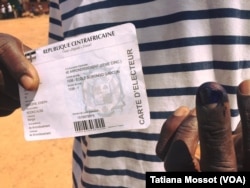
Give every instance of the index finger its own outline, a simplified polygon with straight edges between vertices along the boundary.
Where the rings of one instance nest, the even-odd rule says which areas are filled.
[[[239,85],[237,95],[237,99],[239,111],[241,119],[242,136],[243,156],[242,155],[243,161],[243,167],[242,167],[244,171],[249,171],[250,169],[250,160],[249,162],[250,154],[250,80],[243,80]]]
[[[208,82],[201,85],[198,89],[196,97],[196,105],[200,144],[201,155],[200,160],[200,165],[201,171],[237,171],[236,157],[232,137],[231,126],[231,122],[230,107],[228,98],[227,93],[223,87],[219,84],[214,82]]]

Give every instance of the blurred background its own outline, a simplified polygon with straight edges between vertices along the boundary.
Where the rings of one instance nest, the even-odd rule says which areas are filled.
[[[49,1],[47,0],[0,0],[1,9],[0,10],[0,19],[7,19],[25,17],[29,17],[41,15],[50,13],[49,12],[49,8],[48,5]]]
[[[23,124],[21,114],[21,110],[17,109],[14,113],[6,117],[0,117],[0,188],[67,188],[72,187],[71,174],[71,170],[72,148],[73,140],[72,138],[38,141],[26,141],[24,138]],[[0,20],[0,32],[13,35],[22,40],[24,44],[34,49],[48,44],[48,22],[49,20],[47,7],[48,3],[47,1],[43,1],[39,2],[23,0],[26,3],[22,4],[17,0],[0,0],[0,5],[8,6],[8,2],[12,8],[12,12],[3,13],[1,9]],[[19,4],[23,8],[21,12],[17,12]]]

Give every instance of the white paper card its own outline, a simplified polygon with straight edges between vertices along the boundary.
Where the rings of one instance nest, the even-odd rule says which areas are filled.
[[[38,140],[71,137],[123,130],[140,129],[148,127],[150,123],[149,109],[140,56],[135,28],[133,24],[129,23],[82,35],[60,42],[40,48],[34,51],[29,52],[26,56],[31,59],[38,72],[40,79],[39,89],[35,92],[26,91],[20,85],[19,87],[21,106],[23,116],[25,136],[26,140]]]

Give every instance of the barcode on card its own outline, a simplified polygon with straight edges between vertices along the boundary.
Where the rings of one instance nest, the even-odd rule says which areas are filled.
[[[74,122],[74,128],[76,132],[84,131],[89,130],[93,130],[105,128],[105,123],[103,118],[99,118],[99,119],[86,120],[82,121],[78,121]]]

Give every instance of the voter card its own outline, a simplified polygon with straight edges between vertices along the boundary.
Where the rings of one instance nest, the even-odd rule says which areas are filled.
[[[82,35],[64,40],[26,53],[26,57],[31,60],[38,72],[40,79],[39,87],[37,91],[28,91],[19,86],[20,98],[24,126],[25,140],[36,140],[53,139],[88,135],[116,131],[148,128],[150,121],[149,109],[139,50],[135,27],[130,23],[117,26]]]

